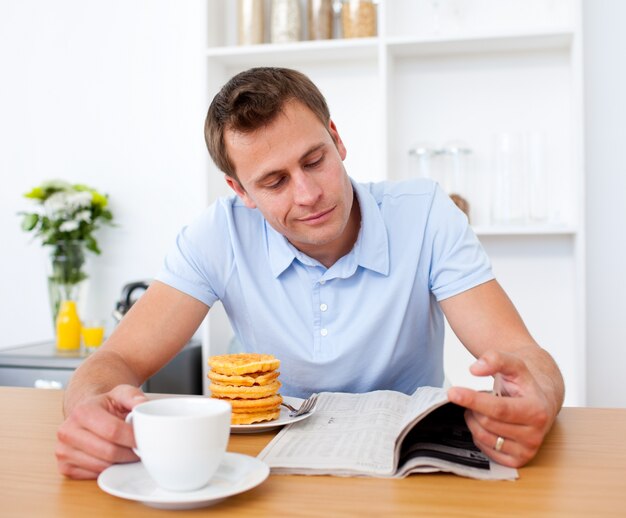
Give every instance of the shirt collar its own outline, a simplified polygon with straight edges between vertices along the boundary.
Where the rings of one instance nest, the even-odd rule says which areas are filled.
[[[387,230],[377,202],[366,186],[357,183],[351,179],[352,184],[359,203],[361,214],[361,226],[355,245],[348,255],[340,259],[331,269],[333,269],[341,263],[350,270],[340,277],[346,277],[355,272],[357,265],[384,275],[389,275],[389,251]],[[276,231],[265,221],[265,229],[271,270],[274,277],[278,277],[290,266],[294,259],[298,259],[306,265],[320,264],[296,250],[283,235]]]

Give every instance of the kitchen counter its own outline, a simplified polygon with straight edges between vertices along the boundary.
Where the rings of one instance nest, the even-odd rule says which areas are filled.
[[[15,386],[60,389],[66,387],[73,372],[90,354],[83,350],[73,351],[58,351],[53,341],[23,345],[0,350],[0,386]],[[186,394],[202,394],[202,359],[200,341],[192,340],[164,367],[144,384],[143,389],[147,392]]]

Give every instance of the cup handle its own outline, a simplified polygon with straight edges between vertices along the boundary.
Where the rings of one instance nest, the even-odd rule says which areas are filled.
[[[125,419],[125,422],[132,425],[133,412],[132,411],[128,413]],[[141,458],[141,456],[139,450],[136,448],[132,448],[133,452],[139,457]]]

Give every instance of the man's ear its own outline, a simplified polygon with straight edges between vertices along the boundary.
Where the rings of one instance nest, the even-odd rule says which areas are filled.
[[[345,159],[347,155],[347,151],[338,132],[337,128],[332,118],[329,122],[329,126],[328,130],[335,143],[337,149],[342,160],[346,160]]]
[[[243,187],[239,181],[228,175],[225,175],[225,180],[228,185],[235,193],[244,203],[248,208],[252,209],[256,208],[256,205],[248,195]]]

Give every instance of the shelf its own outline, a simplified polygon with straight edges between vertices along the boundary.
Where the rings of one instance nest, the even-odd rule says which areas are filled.
[[[528,224],[526,225],[493,225],[477,226],[473,227],[475,233],[479,236],[505,236],[560,235],[576,235],[577,229],[573,226],[568,225],[546,224]]]
[[[571,45],[573,33],[568,27],[559,30],[511,34],[481,34],[433,38],[397,37],[385,39],[373,38],[351,39],[339,39],[316,41],[304,41],[282,44],[266,43],[257,45],[210,47],[206,53],[207,57],[224,65],[245,67],[256,66],[262,63],[293,65],[312,62],[331,62],[353,60],[377,60],[379,44],[386,48],[393,57],[456,54],[485,53],[555,49],[568,49]]]
[[[281,66],[299,69],[311,77],[325,95],[349,151],[345,166],[357,181],[401,180],[415,175],[406,151],[419,142],[438,147],[452,141],[463,141],[475,151],[471,162],[473,213],[474,229],[487,250],[498,278],[522,312],[529,328],[560,365],[568,388],[567,404],[584,403],[585,336],[584,321],[584,205],[580,189],[584,184],[584,162],[581,153],[583,120],[581,26],[582,0],[566,0],[521,2],[517,0],[434,2],[399,0],[379,0],[379,33],[378,37],[236,46],[236,3],[231,0],[208,0],[213,26],[208,40],[215,44],[205,49],[209,81],[215,89],[240,70],[257,66]],[[545,144],[534,156],[544,174],[551,220],[514,224],[489,224],[494,177],[495,135],[508,134],[524,138],[533,133],[541,134]],[[212,312],[204,343],[223,344],[231,339],[225,316]],[[465,356],[458,355],[449,337],[445,339],[449,365],[467,368]]]
[[[363,38],[349,40],[341,39],[317,41],[305,41],[282,44],[274,44],[268,43],[255,45],[241,46],[213,47],[207,50],[206,55],[213,60],[227,66],[242,66],[247,67],[258,66],[262,63],[269,64],[297,65],[302,63],[319,62],[331,62],[353,60],[376,60],[378,51],[378,38]]]
[[[482,34],[423,39],[408,37],[398,37],[387,39],[386,44],[391,55],[400,57],[405,56],[422,56],[452,54],[488,53],[555,49],[568,49],[571,45],[573,34],[572,30],[565,28],[565,29],[546,32],[537,32],[513,34],[494,34],[488,35]]]

